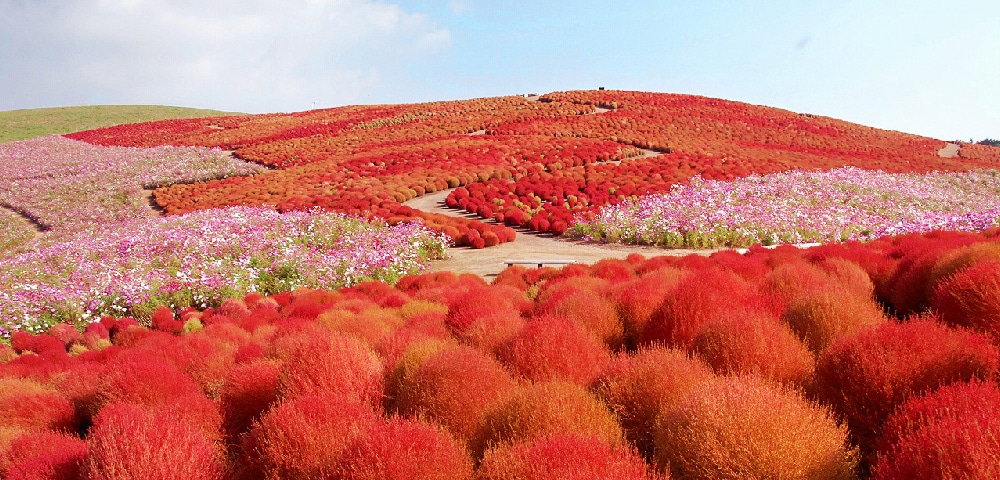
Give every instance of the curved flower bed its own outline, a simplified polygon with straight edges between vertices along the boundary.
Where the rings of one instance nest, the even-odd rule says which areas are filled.
[[[5,187],[0,193],[0,202],[34,220],[44,229],[59,233],[79,231],[96,224],[157,216],[148,203],[149,192],[142,191],[171,184],[247,175],[265,170],[262,166],[241,161],[220,150],[196,147],[171,147],[141,148],[97,146],[59,136],[51,136],[0,144],[0,181]]]
[[[97,320],[103,314],[145,317],[161,304],[177,308],[186,306],[207,307],[225,298],[249,292],[276,293],[302,287],[333,289],[371,279],[393,282],[403,275],[421,271],[427,260],[444,256],[445,239],[414,222],[388,226],[328,212],[302,211],[283,214],[264,208],[229,207],[85,231],[62,242],[0,260],[0,334],[19,329],[38,331],[57,321],[80,323]]]
[[[896,174],[846,167],[826,172],[795,171],[759,176],[752,176],[729,182],[706,180],[696,177],[688,184],[677,184],[667,194],[647,196],[604,208],[591,219],[578,222],[571,231],[576,235],[606,241],[680,247],[748,246],[760,243],[765,244],[868,240],[884,236],[937,230],[980,231],[1000,224],[1000,173],[994,170],[981,170],[959,173]]]

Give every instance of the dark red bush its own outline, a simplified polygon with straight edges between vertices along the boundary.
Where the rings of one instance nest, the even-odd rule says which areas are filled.
[[[866,455],[872,452],[885,420],[894,409],[911,397],[924,394],[949,383],[996,377],[1000,365],[1000,351],[983,335],[948,327],[930,318],[920,318],[902,323],[890,322],[842,339],[830,347],[818,360],[815,386],[818,397],[832,406],[835,412],[847,420],[852,436]]]
[[[886,422],[879,455],[872,470],[872,478],[878,480],[898,480],[924,478],[949,479],[967,478],[972,479],[1000,478],[1000,390],[994,382],[972,382],[947,385],[926,396],[914,397],[902,404]]]
[[[931,302],[935,310],[939,313],[942,320],[952,325],[968,327],[990,335],[996,344],[1000,345],[1000,262],[981,262],[942,280],[933,291]]]

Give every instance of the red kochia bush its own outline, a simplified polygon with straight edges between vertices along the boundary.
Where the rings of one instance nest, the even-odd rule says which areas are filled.
[[[539,314],[550,314],[568,319],[584,328],[602,341],[611,349],[619,349],[623,343],[624,333],[623,326],[614,303],[605,297],[602,292],[592,288],[575,288],[570,284],[575,283],[572,279],[561,283],[568,284],[566,288],[553,287],[553,290],[561,290],[551,294],[548,299],[539,304],[537,310]]]
[[[572,433],[596,437],[605,442],[615,445],[621,444],[624,440],[622,429],[612,412],[602,402],[580,386],[564,382],[543,382],[524,386],[488,413],[472,443],[472,450],[477,457],[488,448],[503,443],[509,443],[561,433]]]
[[[135,351],[129,351],[119,355],[105,365],[104,371],[98,390],[98,401],[102,405],[114,402],[121,402],[149,406],[172,402],[178,399],[203,395],[200,387],[190,378],[169,362],[150,353]]]
[[[315,394],[326,392],[348,396],[380,406],[384,389],[383,366],[381,361],[370,348],[357,339],[326,330],[321,327],[307,328],[283,338],[281,344],[284,350],[277,358],[283,361],[279,392],[282,397],[288,398],[303,394]]]
[[[958,272],[939,283],[932,296],[932,305],[944,321],[950,324],[967,327],[986,333],[992,337],[995,343],[1000,344],[1000,262],[983,262]]]
[[[363,435],[380,420],[369,404],[325,392],[322,396],[307,395],[286,400],[274,406],[255,423],[246,438],[244,447],[251,472],[247,472],[246,478],[332,478],[336,474],[343,450],[358,436]]]
[[[223,418],[223,427],[230,438],[235,438],[240,434],[248,430],[254,420],[258,419],[277,399],[277,388],[281,369],[278,363],[265,360],[260,360],[234,366],[224,379],[220,392],[219,399],[220,408]]]
[[[23,381],[23,386],[17,386],[21,381],[17,379],[0,379],[0,428],[11,428],[29,430],[43,429],[64,430],[74,430],[77,422],[76,413],[73,403],[63,395],[40,386],[28,387],[34,382]]]
[[[396,407],[400,414],[433,420],[446,427],[460,440],[467,441],[471,439],[486,413],[491,407],[514,391],[515,383],[506,370],[491,357],[481,351],[465,346],[446,349],[434,354],[422,362],[415,372],[403,378],[396,399]]]
[[[582,385],[587,385],[595,378],[609,359],[609,353],[602,342],[572,321],[560,317],[544,316],[530,320],[522,331],[499,350],[498,357],[513,371],[527,379],[535,381],[556,380],[566,380]]]
[[[744,315],[736,315],[715,321],[702,329],[693,341],[693,350],[720,374],[744,373],[760,375],[778,382],[805,385],[813,373],[815,362],[813,355],[792,331],[773,315],[763,312],[749,312]]]
[[[86,442],[75,436],[52,431],[36,431],[15,437],[6,453],[6,458],[0,462],[0,476],[8,480],[48,479],[53,480],[76,480],[80,478],[82,465],[88,453]]]
[[[549,436],[498,446],[486,452],[477,472],[477,480],[541,480],[556,479],[647,480],[653,478],[642,458],[626,446],[609,444],[595,437],[572,434],[556,434]]]
[[[121,403],[113,403],[104,407],[97,416],[87,438],[90,454],[84,467],[89,478],[132,480],[140,478],[173,479],[222,479],[225,470],[222,452],[200,428],[180,415],[169,412],[151,412],[135,406]]]
[[[704,326],[716,320],[735,315],[743,315],[755,311],[774,311],[775,307],[770,299],[759,293],[741,278],[732,273],[714,269],[706,269],[686,275],[671,292],[652,316],[641,337],[644,343],[663,342],[668,345],[684,348],[690,347],[695,337]]]
[[[843,339],[829,348],[818,360],[815,387],[819,398],[829,403],[837,413],[847,420],[852,435],[866,454],[871,452],[882,429],[882,424],[893,410],[910,397],[928,392],[946,384],[978,378],[982,379],[993,378],[1000,367],[1000,352],[983,335],[947,327],[930,318],[922,318],[900,323],[891,322]]]
[[[673,409],[665,410],[659,420],[655,437],[656,447],[655,460],[663,468],[669,468],[675,477],[688,479],[751,478],[853,479],[857,454],[848,449],[846,428],[838,425],[828,410],[805,399],[794,390],[777,386],[759,377],[722,377],[695,390]]]
[[[639,343],[642,334],[652,315],[659,307],[672,289],[678,285],[686,271],[672,267],[664,267],[647,273],[639,278],[614,283],[610,287],[609,297],[615,302],[619,312],[624,331],[626,345],[633,347]]]
[[[527,301],[522,292],[512,287],[502,286],[482,287],[472,287],[464,294],[451,302],[448,314],[447,325],[456,336],[465,343],[489,351],[494,350],[519,332],[525,323],[521,315],[522,305]]]
[[[886,422],[879,455],[872,471],[872,478],[878,480],[905,480],[922,478],[949,479],[977,479],[1000,478],[1000,390],[994,382],[970,382],[945,386],[926,396],[912,398],[902,405]]]
[[[655,421],[661,410],[672,408],[699,384],[714,377],[710,368],[699,360],[692,358],[682,351],[657,346],[648,348],[642,348],[633,354],[620,353],[594,383],[593,389],[618,417],[629,440],[633,442],[644,455],[651,456],[653,448],[652,438]]]
[[[447,433],[434,426],[423,421],[394,417],[386,423],[375,424],[364,436],[357,436],[343,452],[341,463],[337,478],[347,480],[466,480],[471,478],[473,470],[472,460],[463,445]]]

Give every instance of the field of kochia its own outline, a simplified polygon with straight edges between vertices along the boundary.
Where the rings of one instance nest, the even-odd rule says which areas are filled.
[[[584,91],[409,105],[356,106],[297,113],[162,120],[0,144],[0,437],[0,479],[717,479],[919,479],[1000,478],[1000,147],[961,144],[956,158],[937,154],[947,142],[771,108],[687,95],[610,91]],[[558,269],[509,267],[494,278],[427,269],[450,245],[486,249],[533,232],[598,241],[681,247],[751,247],[683,257],[636,255]],[[446,189],[446,204],[482,219],[419,211],[402,202]],[[813,249],[759,244],[823,242]]]

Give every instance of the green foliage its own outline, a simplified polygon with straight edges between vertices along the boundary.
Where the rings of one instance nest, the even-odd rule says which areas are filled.
[[[54,134],[63,134],[128,123],[136,123],[157,120],[179,118],[192,118],[231,115],[235,114],[213,110],[163,106],[123,105],[96,105],[94,106],[78,106],[4,111],[0,112],[0,143],[4,142],[34,138]]]

